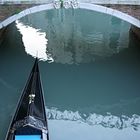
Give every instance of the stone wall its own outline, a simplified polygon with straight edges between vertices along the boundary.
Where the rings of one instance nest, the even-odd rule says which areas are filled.
[[[140,0],[77,0],[80,2],[92,3],[97,4],[118,4],[133,5],[140,5]],[[55,0],[0,0],[1,5],[2,4],[4,3],[8,3],[23,4],[32,4],[30,3],[34,4],[49,3]]]

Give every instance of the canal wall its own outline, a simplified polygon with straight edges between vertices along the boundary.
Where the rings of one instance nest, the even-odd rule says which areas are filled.
[[[2,37],[4,36],[6,32],[8,27],[3,27],[5,28],[0,29],[0,44],[1,44],[4,38]]]
[[[3,29],[0,29],[0,38],[1,40],[3,33],[4,35],[5,29],[5,28],[1,28]]]
[[[140,40],[140,28],[138,28],[135,26],[131,25],[130,32],[134,34],[137,39]]]

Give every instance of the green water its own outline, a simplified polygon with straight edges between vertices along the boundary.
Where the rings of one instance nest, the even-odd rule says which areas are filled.
[[[41,59],[39,64],[43,85],[46,102],[48,119],[49,119],[50,139],[53,140],[76,139],[81,140],[85,139],[90,140],[96,139],[97,140],[106,139],[110,140],[133,139],[138,140],[140,135],[140,108],[139,110],[140,102],[140,43],[129,31],[131,24],[111,16],[86,10],[71,10],[73,9],[63,10],[53,10],[41,12],[27,16],[14,23],[9,26],[1,42],[0,49],[0,92],[1,96],[0,101],[0,140],[4,139],[13,111],[14,113],[15,106],[28,77],[36,55]],[[103,132],[103,136],[99,135]]]

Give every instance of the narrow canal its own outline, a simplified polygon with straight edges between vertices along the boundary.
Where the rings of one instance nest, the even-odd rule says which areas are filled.
[[[17,21],[9,26],[0,45],[0,118],[0,140],[4,140],[9,123],[19,97],[28,77],[36,55],[41,59],[39,63],[44,91],[46,102],[46,107],[47,115],[49,120],[50,140],[86,140],[138,140],[140,136],[140,43],[129,31],[131,24],[111,16],[87,10],[74,9],[53,10],[45,11],[29,15]]]

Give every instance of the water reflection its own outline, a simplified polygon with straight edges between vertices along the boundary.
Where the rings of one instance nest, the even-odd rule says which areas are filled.
[[[81,10],[77,9],[73,11],[72,9],[64,10],[65,9],[50,11],[37,13],[37,14],[28,15],[28,16],[20,20],[20,23],[25,26],[25,25],[29,28],[35,28],[40,30],[47,34],[48,43],[47,46],[47,50],[48,54],[51,54],[51,58],[57,63],[66,64],[74,64],[89,63],[99,59],[103,59],[106,57],[110,57],[115,54],[118,53],[128,47],[129,39],[129,34],[125,31],[129,29],[129,25],[126,25],[126,22],[116,18],[106,15],[103,16],[105,17],[99,18],[102,15],[98,13],[94,14],[90,11],[84,11],[81,15]],[[45,25],[39,25],[42,24],[38,21],[42,21]],[[37,38],[42,38],[38,35],[35,40],[39,40]],[[44,36],[44,47],[46,42]],[[40,46],[43,46],[43,42],[41,42]],[[104,25],[102,25],[102,21],[104,21]],[[31,51],[28,49],[27,53]],[[84,14],[84,20],[82,19]],[[31,40],[30,38],[27,40]]]
[[[40,60],[52,62],[54,61],[50,54],[47,51],[47,44],[48,40],[46,38],[46,33],[44,32],[39,31],[39,30],[34,28],[30,26],[27,26],[17,20],[16,22],[16,26],[22,35],[22,39],[25,49],[26,53],[32,56],[33,57],[38,57]]]

